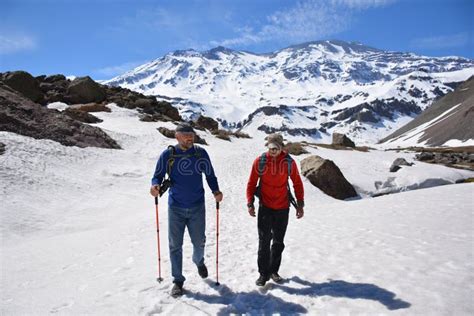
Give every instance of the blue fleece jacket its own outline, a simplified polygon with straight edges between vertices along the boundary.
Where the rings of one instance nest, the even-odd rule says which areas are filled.
[[[172,183],[171,187],[169,191],[168,205],[185,208],[190,208],[204,203],[204,192],[202,174],[206,176],[207,183],[212,192],[219,191],[218,181],[216,177],[208,154],[205,149],[195,146],[185,151],[183,151],[177,144],[174,148],[175,159],[172,167],[170,176]],[[167,162],[171,154],[170,149],[166,149],[160,156],[156,165],[155,172],[152,181],[152,185],[161,185],[166,174]]]

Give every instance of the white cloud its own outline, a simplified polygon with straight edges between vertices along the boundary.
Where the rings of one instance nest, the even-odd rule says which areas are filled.
[[[397,0],[333,0],[329,1],[319,0],[307,0],[303,1],[298,1],[295,6],[287,10],[277,11],[268,16],[266,21],[263,26],[256,31],[248,27],[241,27],[237,33],[239,35],[233,38],[210,42],[213,45],[233,46],[240,45],[246,45],[264,42],[274,40],[284,40],[293,42],[314,40],[326,37],[342,32],[350,27],[354,11],[391,4]]]
[[[397,1],[398,0],[332,0],[333,5],[335,5],[346,6],[353,9],[367,9],[372,7],[376,7],[385,6],[393,3]]]
[[[422,49],[442,49],[447,48],[462,47],[467,45],[469,41],[469,36],[467,32],[455,34],[449,35],[445,35],[429,37],[413,39],[411,42],[411,46],[415,48]]]
[[[25,35],[10,35],[0,34],[0,54],[10,54],[22,51],[36,49],[37,45],[36,41],[32,37]]]
[[[145,63],[144,61],[140,62],[128,62],[120,65],[110,66],[94,70],[94,73],[111,78],[125,73],[126,72],[135,68]]]

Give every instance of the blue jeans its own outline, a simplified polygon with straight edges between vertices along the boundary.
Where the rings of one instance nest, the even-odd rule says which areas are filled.
[[[205,232],[205,203],[191,208],[182,208],[174,206],[169,206],[168,214],[169,248],[173,282],[184,282],[185,278],[182,274],[182,247],[185,228],[187,227],[193,246],[193,262],[198,266],[204,265],[204,251],[206,239]]]

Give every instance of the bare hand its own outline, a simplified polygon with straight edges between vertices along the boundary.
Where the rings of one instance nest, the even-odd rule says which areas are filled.
[[[220,192],[214,195],[216,202],[221,202],[223,198],[223,194],[224,193]]]
[[[304,215],[304,211],[303,207],[298,207],[296,211],[296,215],[297,219],[299,219],[303,217]]]
[[[251,206],[253,207],[248,207],[248,212],[250,216],[254,217],[256,216],[255,211],[255,207]]]
[[[160,186],[158,185],[153,185],[150,189],[150,194],[155,197],[157,197],[159,194]]]

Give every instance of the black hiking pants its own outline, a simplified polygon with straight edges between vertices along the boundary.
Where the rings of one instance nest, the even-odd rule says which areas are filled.
[[[258,266],[260,274],[268,277],[271,273],[278,273],[281,262],[281,257],[285,246],[284,243],[284,238],[288,223],[289,209],[277,210],[271,209],[261,205],[258,211],[258,233],[259,237],[258,258]]]

